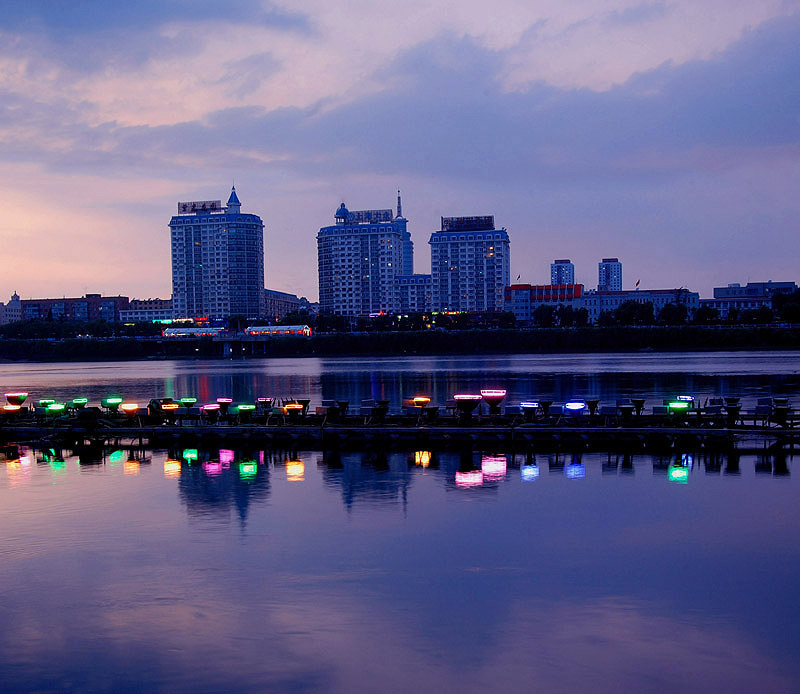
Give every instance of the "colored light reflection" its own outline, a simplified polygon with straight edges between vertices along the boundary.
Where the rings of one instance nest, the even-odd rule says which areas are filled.
[[[303,481],[305,468],[303,460],[292,460],[286,462],[286,469],[287,481]]]
[[[570,411],[574,412],[581,411],[587,407],[586,402],[582,400],[571,400],[565,403],[565,408]]]
[[[123,462],[127,459],[125,451],[121,450],[114,450],[109,456],[109,461],[112,463],[116,463]]]
[[[4,412],[9,413],[21,412],[21,406],[19,405],[11,404],[7,404],[2,407]]]
[[[199,455],[198,454],[198,449],[184,449],[182,456],[184,460],[190,461],[194,461],[198,460]]]
[[[429,467],[431,460],[431,451],[416,451],[414,454],[414,461],[415,465],[425,468]]]
[[[209,476],[217,476],[221,474],[223,470],[222,462],[217,461],[205,461],[202,466],[205,473]]]
[[[230,465],[229,464],[233,462],[235,458],[235,454],[233,450],[227,449],[220,449],[219,454],[219,459],[221,463]]]
[[[138,475],[140,470],[140,464],[138,460],[130,459],[125,461],[123,467],[123,471],[124,475]]]
[[[505,477],[507,469],[507,460],[505,456],[483,456],[481,460],[481,471],[485,480],[492,481],[502,479]]]
[[[474,471],[470,471],[466,472],[456,471],[455,476],[455,483],[457,487],[464,488],[477,487],[483,485],[484,476],[482,471],[478,470]]]
[[[257,464],[251,460],[246,462],[241,462],[239,465],[239,472],[240,478],[246,480],[250,480],[254,479],[257,475]]]
[[[27,398],[29,394],[26,392],[11,392],[4,395],[10,405],[22,405]]]
[[[670,409],[679,410],[684,410],[689,408],[691,403],[687,401],[674,400],[676,401],[669,401],[668,405]]]
[[[181,463],[179,460],[167,458],[164,463],[164,476],[168,478],[179,478],[181,473]]]
[[[425,396],[414,396],[413,401],[415,406],[420,407],[425,406],[429,404],[432,398]]]
[[[539,466],[534,464],[532,465],[525,465],[521,466],[521,479],[524,481],[532,481],[536,479],[540,476],[540,471]]]
[[[585,466],[580,463],[572,463],[567,465],[565,469],[565,476],[569,479],[580,479],[585,478],[586,473]]]
[[[684,484],[688,484],[689,471],[687,468],[680,466],[675,466],[673,465],[668,468],[667,476],[669,481]]]
[[[454,400],[459,401],[477,401],[482,400],[482,396],[474,394],[455,394],[453,397]]]

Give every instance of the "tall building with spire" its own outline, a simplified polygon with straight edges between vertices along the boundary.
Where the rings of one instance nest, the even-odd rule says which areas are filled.
[[[223,319],[233,315],[254,319],[264,315],[264,267],[263,222],[258,215],[241,213],[241,204],[234,186],[225,207],[217,200],[178,202],[178,215],[170,219],[173,292],[173,308],[175,317]]]
[[[396,276],[413,273],[413,247],[407,227],[407,221],[402,215],[401,198],[398,190],[398,207],[396,217],[391,209],[349,211],[343,202],[334,214],[335,224],[320,229],[317,235],[320,311],[354,317],[380,313],[394,313],[399,309]]]

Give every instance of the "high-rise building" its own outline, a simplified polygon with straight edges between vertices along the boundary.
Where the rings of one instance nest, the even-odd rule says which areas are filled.
[[[495,229],[494,216],[477,216],[473,217],[442,217],[441,230],[434,232],[429,241],[431,247],[432,311],[503,311],[504,288],[510,284],[510,241],[506,229]]]
[[[396,277],[398,300],[398,313],[425,313],[431,311],[431,274],[416,274],[414,275],[400,275]]]
[[[398,215],[394,215],[391,209],[349,211],[343,202],[335,212],[335,225],[320,228],[317,238],[320,311],[348,316],[363,316],[371,314],[397,312],[398,306],[396,276],[405,274],[410,265],[413,270],[413,249],[407,229],[407,221],[402,215],[400,199],[398,194]]]
[[[598,265],[598,291],[622,291],[622,263],[616,258],[603,258]]]
[[[570,285],[574,284],[574,264],[568,259],[556,259],[551,265],[551,285]]]
[[[226,318],[233,315],[242,315],[249,319],[262,317],[264,310],[264,269],[263,224],[259,215],[241,213],[241,204],[233,187],[226,207],[219,201],[178,202],[178,214],[170,220],[174,314],[176,318],[191,317]]]

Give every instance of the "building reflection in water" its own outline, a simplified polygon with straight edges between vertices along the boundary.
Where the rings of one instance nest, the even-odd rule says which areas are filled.
[[[179,495],[190,516],[205,517],[228,517],[232,508],[236,511],[241,527],[245,527],[248,513],[251,503],[266,501],[270,492],[270,478],[267,466],[257,464],[258,454],[247,452],[238,453],[229,449],[213,450],[186,449],[182,452],[170,451],[164,464],[164,475],[173,478],[177,475]]]
[[[340,493],[344,504],[349,509],[357,503],[375,504],[400,503],[405,507],[409,488],[412,478],[407,453],[388,453],[384,451],[352,452],[326,451],[318,459],[318,466],[322,471],[322,478],[325,486]]]

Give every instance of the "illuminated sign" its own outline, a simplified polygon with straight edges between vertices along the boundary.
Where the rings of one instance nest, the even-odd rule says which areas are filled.
[[[187,201],[178,203],[178,214],[187,214],[209,212],[215,212],[224,209],[220,200],[206,200],[204,201]]]

